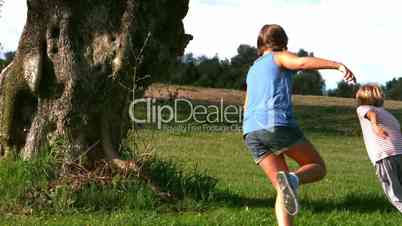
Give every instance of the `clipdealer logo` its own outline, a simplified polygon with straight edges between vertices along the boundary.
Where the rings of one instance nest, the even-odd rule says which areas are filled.
[[[129,109],[129,115],[132,121],[139,124],[156,124],[158,129],[162,129],[164,125],[173,123],[178,124],[183,124],[193,122],[200,124],[217,124],[221,123],[230,124],[238,124],[242,122],[242,118],[243,110],[241,106],[231,105],[225,105],[223,99],[221,99],[218,105],[207,105],[195,104],[186,99],[175,99],[172,104],[161,104],[156,101],[156,99],[148,98],[143,98],[131,102]],[[141,117],[135,114],[135,110],[138,105],[145,106],[146,115]]]

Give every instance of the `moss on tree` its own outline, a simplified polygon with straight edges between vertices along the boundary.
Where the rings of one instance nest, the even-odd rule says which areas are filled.
[[[16,149],[24,159],[33,158],[42,146],[51,145],[55,138],[63,138],[70,148],[67,154],[72,158],[85,152],[88,148],[96,144],[89,158],[118,158],[119,143],[130,125],[127,111],[131,94],[124,88],[133,85],[132,70],[135,65],[139,75],[151,74],[152,79],[143,81],[138,87],[145,87],[151,82],[163,76],[177,56],[182,54],[191,36],[185,34],[182,21],[188,10],[188,0],[167,1],[153,0],[120,0],[116,1],[100,0],[28,0],[28,10],[27,21],[21,37],[16,55],[11,65],[0,75],[0,117],[1,129],[0,150]],[[142,64],[138,65],[134,58],[138,53],[149,33],[153,34],[144,54]],[[106,148],[113,152],[105,152]]]

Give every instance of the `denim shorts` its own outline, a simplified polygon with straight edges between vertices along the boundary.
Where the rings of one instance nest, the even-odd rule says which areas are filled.
[[[268,155],[271,154],[279,155],[286,151],[294,145],[308,142],[304,136],[303,132],[301,131],[299,127],[289,127],[282,126],[278,127],[274,127],[270,129],[266,129],[254,131],[249,133],[245,135],[245,143],[247,147],[250,151],[256,163],[259,164],[260,161]]]

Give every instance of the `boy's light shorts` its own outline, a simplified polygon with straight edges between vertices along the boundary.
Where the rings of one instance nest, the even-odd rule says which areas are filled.
[[[274,154],[279,155],[286,151],[294,145],[308,142],[304,136],[303,132],[301,131],[299,127],[286,127],[283,126],[279,127],[274,127],[270,129],[266,130],[259,130],[248,133],[245,137],[245,143],[247,147],[251,153],[256,164],[259,164],[266,156],[270,154]]]
[[[402,213],[402,155],[396,155],[381,160],[376,162],[375,166],[376,168],[376,173],[379,179],[385,193],[389,201]]]

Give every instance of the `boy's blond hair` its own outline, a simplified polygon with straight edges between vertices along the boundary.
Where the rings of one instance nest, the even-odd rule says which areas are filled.
[[[356,98],[358,106],[365,105],[371,105],[377,107],[382,107],[384,104],[384,95],[382,90],[379,85],[373,83],[369,83],[364,85],[360,87],[356,94]]]

